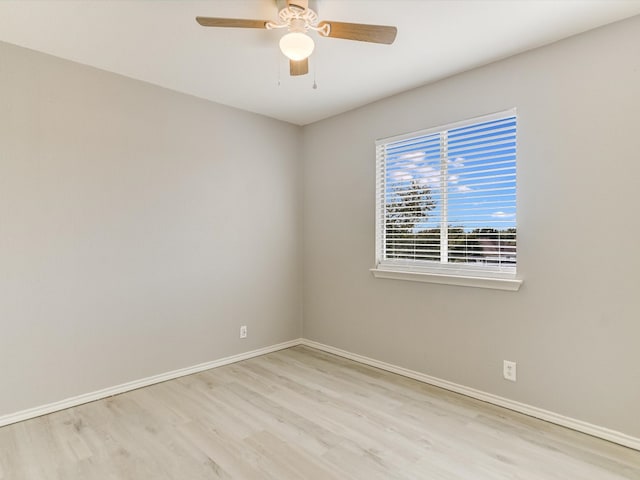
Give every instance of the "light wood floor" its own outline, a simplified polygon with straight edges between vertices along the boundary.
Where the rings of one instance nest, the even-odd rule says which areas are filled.
[[[297,347],[116,396],[0,429],[0,479],[5,480],[116,480],[272,479],[276,480],[349,479],[450,479],[483,480],[488,479],[589,480],[640,479],[640,453],[619,446],[373,368],[304,347]]]

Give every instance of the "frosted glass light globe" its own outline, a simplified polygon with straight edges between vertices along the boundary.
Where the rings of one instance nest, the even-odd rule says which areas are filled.
[[[283,36],[280,40],[279,45],[282,53],[290,59],[296,61],[302,60],[310,56],[314,49],[314,41],[307,35],[300,32],[291,32]]]

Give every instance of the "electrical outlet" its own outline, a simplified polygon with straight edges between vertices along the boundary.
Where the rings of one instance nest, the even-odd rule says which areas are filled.
[[[517,365],[516,362],[504,360],[503,365],[503,375],[505,379],[511,381],[516,382]]]
[[[247,332],[247,327],[248,326],[244,325],[240,327],[240,338],[246,338],[248,333]]]

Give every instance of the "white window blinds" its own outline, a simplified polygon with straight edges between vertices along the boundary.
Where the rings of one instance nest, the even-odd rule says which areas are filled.
[[[517,250],[516,239],[516,111],[508,111],[438,128],[377,141],[377,215],[376,227],[377,267],[396,267],[402,270],[453,271],[464,275],[515,274]]]

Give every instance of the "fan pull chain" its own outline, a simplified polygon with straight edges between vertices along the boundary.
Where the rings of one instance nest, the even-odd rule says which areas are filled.
[[[282,62],[281,62],[279,53],[278,53],[276,58],[277,72],[277,86],[280,87],[281,85],[281,72]]]
[[[317,90],[318,87],[316,79],[317,67],[318,63],[316,58],[313,63],[313,77],[314,75],[312,89]]]

